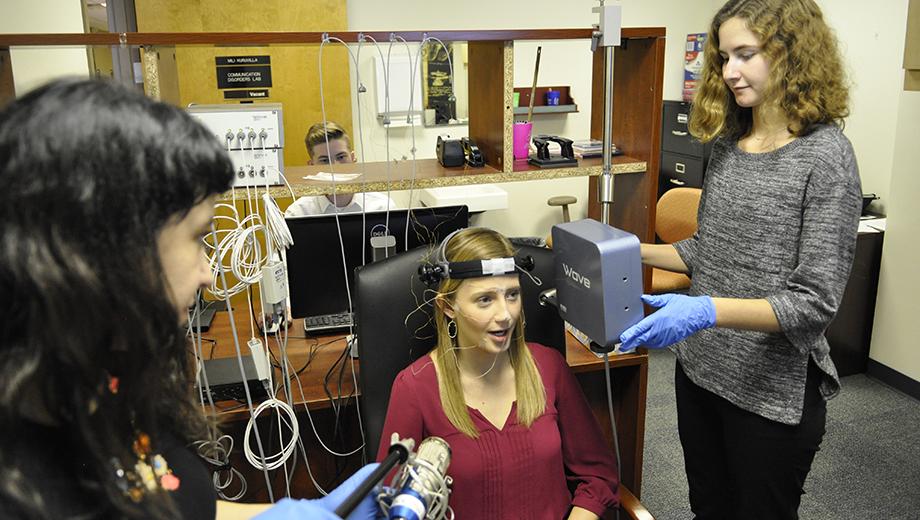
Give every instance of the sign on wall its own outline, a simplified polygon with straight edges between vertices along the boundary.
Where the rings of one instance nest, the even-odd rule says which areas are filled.
[[[244,100],[249,99],[269,98],[269,93],[268,89],[244,89],[242,90],[228,90],[224,91],[224,99],[240,99]]]
[[[423,81],[425,108],[435,110],[435,124],[446,124],[456,117],[456,99],[451,99],[453,95],[453,89],[450,65],[453,55],[453,44],[448,42],[446,50],[441,45],[429,45],[424,48],[425,77]]]
[[[216,57],[216,72],[218,89],[250,89],[272,87],[270,56],[265,56],[222,56]]]

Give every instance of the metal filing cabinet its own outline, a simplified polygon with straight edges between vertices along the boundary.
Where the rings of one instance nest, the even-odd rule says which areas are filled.
[[[694,187],[701,188],[711,149],[711,142],[704,144],[695,139],[689,134],[688,125],[690,110],[690,104],[686,102],[663,100],[661,156],[659,187],[659,196],[669,189],[676,187]]]

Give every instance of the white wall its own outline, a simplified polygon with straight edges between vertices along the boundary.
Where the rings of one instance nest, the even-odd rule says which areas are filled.
[[[597,21],[590,9],[598,3],[592,0],[579,0],[564,4],[518,0],[501,1],[468,0],[461,9],[438,9],[416,0],[348,0],[348,30],[420,30],[588,28]],[[574,114],[535,117],[534,132],[562,134],[572,138],[587,138],[590,130],[590,48],[588,40],[580,41],[519,42],[515,47],[515,86],[531,85],[536,45],[543,45],[539,85],[572,85],[572,94],[579,106],[579,112]],[[572,210],[573,218],[583,218],[587,212],[588,178],[573,179],[503,184],[501,188],[509,192],[509,210],[488,212],[477,218],[477,224],[490,226],[514,236],[545,236],[553,223],[561,222],[561,212],[544,204],[553,195],[568,194],[578,196],[579,202]],[[666,54],[664,90],[666,99],[679,99],[682,86],[683,43],[687,33],[705,31],[715,5],[700,9],[695,3],[676,0],[648,0],[641,2],[624,2],[623,26],[667,26],[668,36]],[[440,129],[417,129],[415,138],[418,158],[434,158],[435,141]],[[408,128],[391,130],[391,149],[399,158],[411,148]],[[373,141],[376,155],[382,138],[382,126],[364,117],[365,142]],[[467,135],[467,127],[450,127],[447,131],[453,136]],[[396,197],[400,203],[406,197],[401,194]]]
[[[851,91],[851,114],[845,132],[853,143],[860,169],[863,191],[876,193],[883,198],[872,206],[888,215],[888,226],[884,241],[879,287],[870,353],[871,358],[915,380],[920,380],[920,358],[916,336],[916,296],[920,291],[920,277],[917,273],[917,259],[920,254],[916,234],[920,227],[920,206],[915,198],[920,194],[920,150],[917,139],[920,134],[920,93],[903,91],[903,74],[902,65],[908,0],[890,0],[868,3],[857,0],[818,0],[828,21],[837,32],[853,84]]]
[[[903,83],[902,63],[907,11],[907,0],[887,0],[879,2],[864,2],[856,0],[818,0],[829,24],[836,30],[851,82],[851,114],[846,123],[845,133],[853,143],[859,165],[864,193],[875,193],[882,198],[873,204],[874,209],[885,214],[891,193],[890,185],[899,99]]]
[[[918,270],[920,251],[918,236],[920,229],[920,206],[916,203],[920,192],[920,151],[917,137],[920,133],[920,92],[903,92],[897,97],[899,106],[894,142],[893,165],[890,181],[890,198],[887,206],[888,222],[884,241],[878,295],[870,354],[870,358],[920,382],[920,351],[917,330],[917,296],[920,292],[920,274]]]
[[[42,1],[15,2],[15,9],[11,2],[4,2],[3,16],[0,16],[0,33],[84,33],[84,28],[80,2],[76,0],[40,0]],[[56,77],[72,75],[88,77],[87,53],[85,47],[47,49],[35,48],[11,48],[11,58],[16,94],[20,95]]]

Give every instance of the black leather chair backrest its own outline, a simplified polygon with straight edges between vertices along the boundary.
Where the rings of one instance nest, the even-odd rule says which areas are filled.
[[[366,442],[365,450],[370,460],[375,459],[386,414],[392,383],[399,372],[415,360],[429,352],[436,344],[432,305],[429,301],[434,294],[418,278],[417,269],[429,256],[429,247],[423,246],[356,269],[355,286],[356,299],[355,314],[360,370],[361,410]],[[529,246],[517,246],[520,255],[532,255],[536,264],[531,274],[542,281],[542,286],[537,286],[527,275],[520,275],[525,318],[525,339],[558,349],[565,355],[565,334],[563,322],[555,308],[540,306],[538,299],[539,293],[554,286],[553,252],[549,249]]]

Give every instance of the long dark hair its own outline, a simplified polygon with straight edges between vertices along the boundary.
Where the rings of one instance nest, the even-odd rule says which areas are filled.
[[[59,461],[59,471],[72,472],[74,487],[91,503],[98,503],[100,515],[123,517],[173,517],[174,508],[165,494],[153,494],[137,506],[117,488],[112,457],[132,462],[131,442],[136,431],[147,432],[154,440],[166,433],[185,441],[200,437],[205,421],[191,398],[187,344],[169,296],[157,248],[158,233],[171,218],[184,215],[197,203],[230,187],[233,166],[218,142],[205,128],[180,109],[147,98],[140,93],[112,82],[91,80],[59,80],[32,91],[0,111],[0,365],[0,473],[0,501],[29,517],[46,517],[50,492],[42,492],[43,484],[28,478],[32,456],[44,448],[17,433],[38,425],[56,431],[74,459]],[[120,382],[116,396],[105,390],[108,375],[116,375]]]

